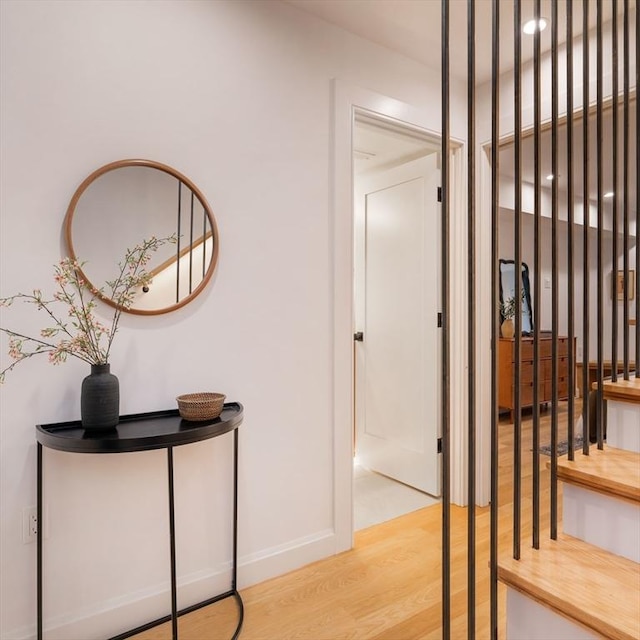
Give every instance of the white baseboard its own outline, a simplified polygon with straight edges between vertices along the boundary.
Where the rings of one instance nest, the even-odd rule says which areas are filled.
[[[66,613],[45,620],[44,633],[47,640],[89,640],[113,636],[164,616],[170,613],[170,585],[168,581],[143,590],[128,594],[82,610]],[[335,553],[335,534],[333,530],[327,530],[246,556],[241,556],[238,561],[238,590],[263,581],[286,573]],[[230,589],[231,573],[229,564],[222,567],[202,571],[178,578],[178,609],[183,608],[205,600]],[[35,624],[8,632],[1,640],[36,640]]]
[[[328,529],[308,536],[243,557],[239,558],[238,577],[238,588],[242,589],[269,579],[289,572],[316,561],[334,555],[336,551],[336,538],[334,529]]]

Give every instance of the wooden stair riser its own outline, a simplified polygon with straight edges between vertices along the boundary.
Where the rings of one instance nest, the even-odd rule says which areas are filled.
[[[565,483],[563,489],[563,532],[610,552],[640,563],[640,504],[629,500],[618,499],[604,493],[594,491],[579,485]]]
[[[508,588],[506,605],[508,613],[507,618],[507,636],[508,640],[578,640],[596,640],[603,637],[570,620],[553,610],[531,599],[526,595],[512,588]]]
[[[607,402],[607,444],[612,447],[640,453],[640,403],[635,403],[608,399]]]

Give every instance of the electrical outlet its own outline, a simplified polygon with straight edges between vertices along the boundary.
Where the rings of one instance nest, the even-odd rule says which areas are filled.
[[[38,524],[37,511],[36,507],[25,507],[22,511],[22,534],[23,544],[29,544],[36,541],[38,533]]]

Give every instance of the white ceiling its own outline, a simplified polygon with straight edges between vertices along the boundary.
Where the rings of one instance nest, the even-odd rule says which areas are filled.
[[[602,150],[602,156],[605,160],[602,167],[602,192],[614,191],[612,162],[613,152],[612,144],[613,134],[613,110],[609,108],[603,112],[601,140],[605,141]],[[575,118],[573,125],[573,185],[575,197],[580,198],[583,192],[583,142],[582,119]],[[628,170],[630,179],[627,193],[633,210],[635,210],[636,137],[636,104],[635,100],[630,103],[629,116],[630,120],[628,137],[630,154]],[[562,194],[567,191],[568,182],[567,159],[567,123],[561,122],[558,127],[557,142],[558,189]],[[598,143],[596,114],[590,116],[589,141],[590,174],[589,179],[590,200],[597,201],[597,173]],[[541,149],[540,159],[542,183],[543,188],[551,188],[551,181],[546,178],[552,173],[552,130],[548,128],[541,133],[540,145]],[[534,142],[533,135],[528,135],[522,138],[522,153],[521,164],[523,181],[534,184]],[[514,150],[513,143],[501,145],[499,158],[500,176],[514,177]],[[623,145],[623,112],[621,107],[618,112],[618,178],[621,185],[623,166],[622,159]]]
[[[440,44],[441,2],[437,0],[284,0],[292,5],[359,36],[395,51],[435,69],[440,70]],[[475,0],[476,18],[476,82],[480,84],[491,79],[492,5],[491,0]],[[450,32],[456,36],[456,45],[450,48],[451,74],[456,78],[466,81],[467,55],[466,0],[450,0]],[[513,0],[500,0],[501,22],[500,45],[502,52],[510,52],[501,56],[501,73],[512,68],[513,34]],[[522,23],[534,17],[534,0],[522,0]],[[574,3],[574,33],[577,37],[581,33],[582,15],[581,3]],[[533,37],[523,36],[522,62],[532,59]],[[564,9],[560,1],[559,20],[559,43],[565,42]],[[541,47],[544,52],[551,48],[551,31],[548,27],[541,35]],[[551,18],[551,0],[541,0],[541,16]],[[595,1],[588,0],[590,4],[590,26],[595,27]],[[611,4],[604,1],[604,19],[609,20]],[[630,6],[635,8],[635,0],[631,0]],[[618,2],[621,13],[623,3]]]
[[[355,122],[353,143],[354,155],[354,171],[356,175],[363,174],[368,172],[387,169],[439,151],[441,146],[439,140],[431,139],[427,135],[422,136],[413,131],[362,115],[358,115]]]
[[[436,70],[440,69],[440,44],[441,2],[437,0],[284,0],[289,4],[359,36],[391,49]],[[360,123],[356,129],[355,150],[355,171],[360,172],[395,164],[420,156],[421,143],[408,136]],[[480,84],[491,79],[492,17],[492,0],[475,0],[476,18],[476,82]],[[450,49],[452,77],[466,82],[467,48],[467,4],[466,0],[450,0],[451,34],[462,34],[462,46],[459,37]],[[513,67],[513,0],[500,0],[500,21],[501,73]],[[582,193],[582,172],[577,159],[582,158],[582,139],[581,120],[574,123],[574,190],[577,197]],[[522,143],[522,181],[534,183],[533,155],[533,137],[526,137]],[[559,192],[565,192],[567,187],[566,154],[566,128],[561,125],[558,142]],[[551,131],[546,131],[542,137],[542,166],[543,186],[551,187],[545,178],[551,171]],[[514,177],[512,144],[501,145],[500,160],[500,175]],[[574,34],[577,38],[581,33],[583,3],[574,3]],[[524,63],[533,57],[533,38],[525,35],[522,39],[522,58]],[[522,23],[533,18],[534,0],[521,0]],[[560,44],[565,40],[565,5],[560,1],[558,31]],[[597,159],[595,120],[592,116],[590,131],[590,156]],[[596,200],[596,162],[591,160],[590,199]],[[612,189],[611,163],[605,163],[603,181],[604,190]],[[541,47],[543,52],[551,48],[551,28],[541,33]],[[541,0],[541,16],[551,18],[551,0]],[[605,115],[603,139],[610,139],[611,121],[610,111]],[[595,28],[596,16],[595,1],[586,0],[590,7],[590,28]],[[629,139],[636,142],[634,102]],[[611,3],[603,1],[604,21],[610,20]],[[633,145],[629,170],[631,176],[635,175],[635,145]],[[635,187],[629,190],[631,202],[635,203]],[[631,11],[635,10],[636,0],[630,0]],[[623,2],[618,2],[619,13],[623,12]]]

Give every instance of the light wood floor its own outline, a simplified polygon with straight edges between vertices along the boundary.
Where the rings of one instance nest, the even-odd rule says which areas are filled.
[[[354,549],[244,590],[245,620],[240,640],[278,640],[293,639],[318,640],[356,639],[385,640],[441,639],[441,506],[435,505],[356,533]],[[467,509],[453,506],[452,510],[451,637],[456,640],[467,637]],[[499,501],[500,553],[510,553],[512,546],[511,528],[513,508],[513,425],[504,417],[499,425]],[[229,599],[179,618],[180,640],[229,640],[235,627],[235,603]],[[489,639],[489,508],[476,508],[476,637],[481,640]],[[524,414],[522,428],[522,509],[523,547],[530,546],[532,477],[532,422],[530,414]],[[543,526],[548,526],[549,475],[545,464],[550,458],[541,455],[541,518]],[[167,624],[136,636],[136,640],[163,640],[171,638],[171,627]],[[549,443],[551,410],[542,413],[540,444]],[[559,410],[559,431],[566,434],[567,412],[563,403]],[[501,588],[499,635],[504,638],[504,593]]]

